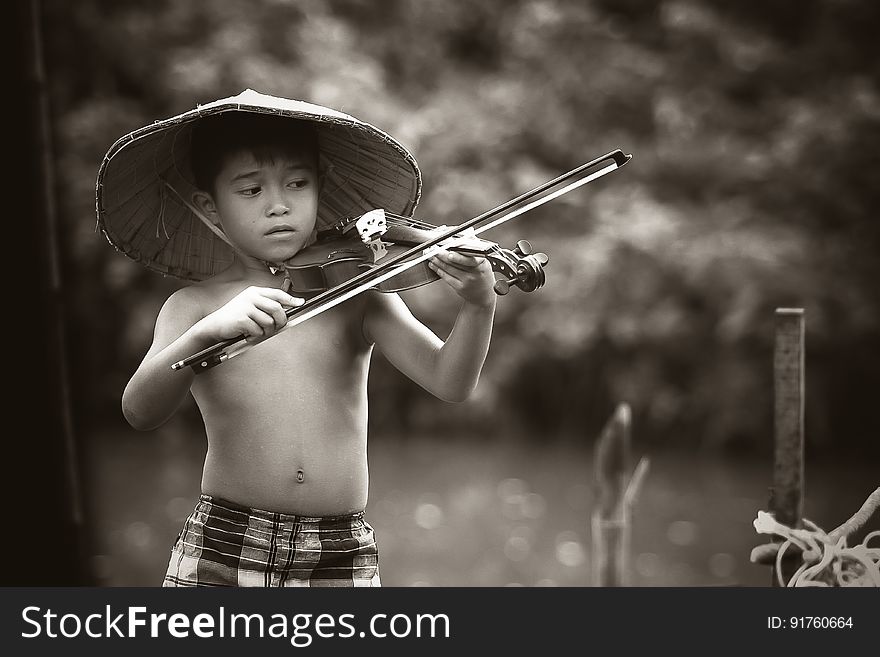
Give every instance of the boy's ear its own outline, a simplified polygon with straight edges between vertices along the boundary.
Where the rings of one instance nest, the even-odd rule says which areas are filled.
[[[220,225],[219,216],[217,212],[216,206],[210,194],[204,191],[198,190],[191,195],[192,203],[215,225]]]

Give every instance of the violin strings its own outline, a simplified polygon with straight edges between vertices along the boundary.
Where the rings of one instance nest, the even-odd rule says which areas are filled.
[[[413,225],[421,227],[427,225],[426,222],[423,222],[413,217],[406,217],[386,211],[385,212],[386,219],[390,220],[389,223],[401,225]]]
[[[426,230],[435,230],[440,227],[440,226],[412,217],[403,216],[385,210],[385,216],[388,224],[420,228]],[[348,219],[350,220],[354,218],[353,217]]]
[[[411,226],[428,230],[439,228],[436,225],[422,221],[413,217],[406,217],[385,211],[385,216],[392,220],[388,223]]]
[[[407,217],[389,212],[385,211],[386,220],[389,225],[393,225],[413,227],[429,230],[437,229],[439,226],[411,217]],[[338,226],[348,226],[352,224],[357,217],[349,216],[337,223]]]

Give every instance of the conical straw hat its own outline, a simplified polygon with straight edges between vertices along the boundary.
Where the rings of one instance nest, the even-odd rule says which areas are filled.
[[[376,208],[410,217],[421,195],[421,175],[416,161],[406,148],[378,128],[335,110],[297,100],[284,99],[246,90],[238,95],[201,105],[191,111],[148,125],[117,140],[106,154],[98,173],[96,195],[98,226],[112,245],[127,256],[153,270],[185,280],[204,280],[224,270],[233,260],[233,249],[191,211],[189,201],[195,187],[189,156],[192,127],[202,118],[224,112],[246,112],[277,115],[312,122],[317,129],[319,150],[319,170],[324,179],[319,200],[317,229],[326,228],[345,216],[355,216]]]

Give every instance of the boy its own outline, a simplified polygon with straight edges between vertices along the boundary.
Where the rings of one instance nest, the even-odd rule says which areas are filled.
[[[410,213],[419,199],[420,177],[415,161],[401,145],[372,126],[325,108],[248,91],[139,130],[117,142],[106,157],[98,179],[98,222],[113,245],[151,268],[198,281],[171,294],[157,317],[152,345],[123,392],[122,407],[127,421],[138,430],[150,430],[167,421],[190,391],[204,419],[208,442],[198,503],[173,547],[164,586],[379,586],[378,557],[372,529],[363,517],[368,492],[366,383],[371,353],[375,346],[400,371],[442,400],[465,400],[476,385],[489,345],[495,305],[494,276],[486,260],[441,251],[429,265],[463,300],[451,335],[443,342],[415,318],[396,294],[367,292],[272,338],[286,323],[285,309],[303,302],[284,291],[283,263],[315,240],[316,230],[345,215],[380,207],[401,214]],[[172,371],[171,364],[219,341],[242,334],[260,345],[197,377],[188,369]]]

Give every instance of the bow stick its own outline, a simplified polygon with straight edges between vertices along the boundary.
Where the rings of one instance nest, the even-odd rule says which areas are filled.
[[[563,195],[625,165],[633,156],[618,149],[593,160],[475,217],[438,234],[429,240],[391,258],[386,262],[362,273],[308,300],[302,305],[284,310],[288,320],[287,324],[276,332],[295,326],[358,295],[395,276],[433,257],[441,243],[530,199],[574,178],[574,181],[495,219],[473,231],[474,236],[502,224]],[[172,369],[177,370],[190,367],[197,373],[203,372],[241,353],[254,344],[245,342],[246,336],[241,335],[218,343],[172,365]]]

